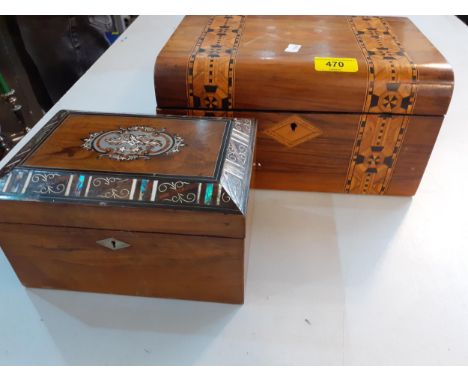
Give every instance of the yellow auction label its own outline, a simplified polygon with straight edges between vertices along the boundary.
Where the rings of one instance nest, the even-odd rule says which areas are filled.
[[[324,57],[314,57],[315,71],[344,72],[358,72],[358,64],[356,58],[346,58]]]

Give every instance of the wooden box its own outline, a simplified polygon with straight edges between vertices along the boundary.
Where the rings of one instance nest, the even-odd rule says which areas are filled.
[[[253,118],[258,120],[255,187],[262,188],[372,194],[411,195],[416,192],[449,104],[453,88],[453,73],[443,56],[407,18],[390,17],[301,16],[186,16],[158,56],[155,67],[155,83],[158,113]]]
[[[154,296],[234,303],[242,303],[244,287],[244,250],[246,239],[246,219],[256,127],[253,121],[245,119],[211,119],[192,117],[160,117],[101,114],[61,111],[0,171],[0,245],[23,284],[28,287],[61,289],[144,296]]]

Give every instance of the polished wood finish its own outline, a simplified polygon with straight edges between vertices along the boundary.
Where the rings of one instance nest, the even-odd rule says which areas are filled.
[[[247,119],[210,119],[194,117],[160,117],[94,114],[63,110],[57,113],[0,171],[0,244],[23,284],[32,287],[236,303],[243,303],[247,208],[253,207],[248,204],[256,130],[256,123]],[[110,248],[100,244],[104,240],[109,242]],[[118,248],[117,242],[124,242],[124,248]]]
[[[3,249],[21,281],[26,287],[59,289],[142,296],[164,297],[234,303],[243,303],[244,273],[244,240],[201,236],[182,236],[163,234],[60,227],[49,227],[33,225],[2,224],[0,226],[0,241]],[[111,237],[129,243],[130,247],[114,251],[97,244],[96,241]]]
[[[238,214],[230,214],[207,211],[198,211],[174,209],[161,209],[104,205],[100,206],[64,203],[47,203],[20,201],[0,201],[0,223],[8,223],[42,225],[53,227],[65,227],[102,229],[135,232],[168,233],[236,238],[245,238],[245,216]]]
[[[409,19],[399,17],[331,16],[187,16],[181,23],[158,56],[155,67],[155,83],[158,113],[256,118],[259,122],[256,158],[256,187],[261,188],[369,194],[412,195],[416,192],[449,104],[453,89],[453,72],[446,60]],[[355,58],[358,66],[357,72],[337,72],[317,71],[314,66],[315,57]],[[285,52],[289,44],[301,45],[297,52]]]
[[[248,117],[257,119],[258,125],[254,187],[261,189],[331,192],[344,192],[349,162],[355,140],[356,130],[362,115],[356,114],[291,113],[273,112],[241,112],[233,111],[235,117]],[[414,195],[419,185],[443,121],[443,116],[409,116],[404,147],[401,151],[395,166],[386,194],[406,196]],[[272,138],[267,132],[281,121],[291,119],[300,118],[321,131],[318,135],[296,146],[289,147]],[[204,115],[203,111],[160,109],[158,113],[189,114]],[[289,133],[292,137],[298,132],[289,127]]]
[[[106,115],[77,114],[70,114],[63,122],[33,154],[28,159],[25,164],[32,167],[101,171],[128,172],[138,174],[185,175],[210,177],[214,175],[215,165],[219,155],[226,126],[226,121],[214,120],[210,121],[203,119],[196,121],[192,119],[166,119],[145,117]],[[183,137],[185,146],[177,154],[161,155],[156,159],[148,160],[118,161],[104,157],[100,157],[98,153],[81,149],[83,139],[96,132],[104,132],[132,126],[147,126],[160,129],[165,128],[167,132],[172,134],[176,133]]]
[[[235,58],[235,67],[233,91],[235,98],[231,109],[267,111],[271,110],[315,112],[361,112],[367,88],[369,69],[364,55],[360,48],[347,17],[343,16],[246,16]],[[417,98],[413,114],[430,115],[443,115],[447,111],[453,89],[453,73],[445,59],[408,18],[384,17],[390,27],[416,66],[418,71]],[[158,56],[155,67],[155,83],[157,103],[159,108],[190,108],[187,97],[187,63],[191,53],[208,20],[209,16],[186,16]],[[314,57],[347,57],[356,58],[359,69],[357,73],[343,73],[319,72],[314,70]],[[289,53],[284,51],[290,43],[303,46],[298,53]],[[220,102],[216,109],[223,109]]]

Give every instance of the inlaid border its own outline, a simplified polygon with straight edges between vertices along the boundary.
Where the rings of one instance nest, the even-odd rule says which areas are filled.
[[[249,190],[256,131],[256,123],[248,119],[228,119],[226,141],[221,150],[221,161],[217,176],[212,178],[200,177],[184,177],[123,173],[35,168],[21,165],[27,158],[72,111],[61,111],[7,164],[8,170],[2,169],[0,180],[0,200],[17,200],[107,205],[112,204],[135,206],[199,209],[216,210],[228,213],[238,213],[242,214],[246,212]],[[193,117],[181,117],[173,118],[184,119],[204,119]]]
[[[19,167],[14,169],[4,177],[0,179],[0,200],[17,200],[55,202],[75,202],[87,204],[97,204],[101,205],[114,204],[134,206],[151,206],[168,207],[172,206],[213,209],[222,209],[226,211],[239,212],[238,207],[220,183],[191,182],[177,178],[169,179],[164,179],[140,177],[121,177],[110,174],[104,175],[100,173],[83,172],[73,173],[66,171],[53,171],[37,169],[27,169]]]

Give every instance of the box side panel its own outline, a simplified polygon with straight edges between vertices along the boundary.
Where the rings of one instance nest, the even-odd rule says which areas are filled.
[[[129,295],[161,297],[234,303],[243,303],[244,240],[236,239],[114,231],[8,224],[0,224],[0,244],[22,283],[28,287],[58,289]],[[114,250],[104,247],[96,242],[107,238],[129,245],[125,248]]]
[[[255,190],[252,189],[249,196],[248,205],[248,211],[246,221],[246,236],[244,242],[244,279],[246,284],[247,282],[249,269],[249,265],[250,257],[252,252],[250,250],[252,238],[253,221],[254,217],[255,201]]]
[[[233,116],[255,118],[258,122],[255,171],[255,188],[329,192],[342,192],[363,194],[413,195],[416,191],[436,139],[443,117],[391,115],[387,114],[345,114],[240,112],[234,111]],[[203,114],[202,111],[179,110],[180,113]],[[174,113],[174,110],[159,110],[159,112]]]
[[[409,122],[409,126],[405,136],[405,142],[399,155],[388,190],[388,194],[401,195],[411,195],[415,194],[418,188],[429,160],[439,132],[445,117],[439,117],[412,117]]]

